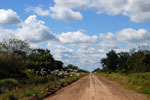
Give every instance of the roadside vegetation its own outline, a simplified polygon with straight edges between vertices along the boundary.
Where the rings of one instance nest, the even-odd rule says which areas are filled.
[[[83,76],[84,74],[88,73],[87,71],[80,69],[76,66],[69,64],[71,65],[64,66],[62,61],[59,61],[55,59],[48,49],[32,49],[26,41],[23,41],[15,39],[11,39],[7,41],[0,42],[0,100],[17,100],[23,98],[25,98],[21,100],[26,100],[30,99],[33,100],[37,100],[50,95],[54,93],[61,88],[77,80]]]
[[[118,73],[110,73],[112,74],[105,73],[101,73],[101,75],[102,75],[113,81],[115,81],[119,83],[126,88],[133,90],[134,90],[139,93],[148,94],[150,94],[150,73],[132,73],[127,75]]]
[[[100,74],[104,76],[109,78],[108,79],[118,82],[123,85],[123,86],[136,91],[137,92],[150,95],[150,47],[145,45],[141,45],[143,46],[139,46],[136,50],[135,48],[130,50],[130,52],[123,52],[117,53],[113,50],[107,53],[105,58],[101,59],[102,69],[98,69],[100,68],[94,70],[93,73],[102,73]]]

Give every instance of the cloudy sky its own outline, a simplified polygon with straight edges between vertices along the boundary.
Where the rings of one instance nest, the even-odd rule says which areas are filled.
[[[56,59],[61,60],[66,64],[73,64],[90,71],[98,67],[101,67],[100,63],[100,59],[104,57],[106,53],[112,49],[116,50],[118,52],[123,51],[127,51],[132,48],[136,47],[143,44],[149,45],[150,41],[150,0],[1,0],[0,7],[0,41],[4,40],[11,38],[15,38],[28,41],[33,48],[49,48]]]

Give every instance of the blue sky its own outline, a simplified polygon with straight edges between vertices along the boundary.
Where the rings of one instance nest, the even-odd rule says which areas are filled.
[[[70,63],[78,66],[84,69],[90,70],[90,71],[98,67],[101,67],[100,63],[100,59],[104,57],[107,52],[112,49],[116,50],[118,52],[123,51],[127,51],[132,48],[143,44],[145,45],[149,45],[150,35],[150,0],[114,0],[109,1],[103,0],[93,0],[95,1],[87,0],[78,1],[76,0],[1,0],[0,7],[0,41],[4,40],[2,39],[15,38],[20,39],[28,41],[30,45],[34,48],[49,48],[56,59],[61,60],[66,64]]]

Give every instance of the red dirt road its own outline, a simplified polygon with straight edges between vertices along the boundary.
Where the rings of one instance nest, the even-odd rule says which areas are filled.
[[[146,99],[143,95],[135,93],[136,92],[126,90],[118,86],[119,85],[106,79],[100,76],[92,74],[90,74],[82,78],[76,82],[62,89],[53,95],[44,99],[45,100],[146,100]]]

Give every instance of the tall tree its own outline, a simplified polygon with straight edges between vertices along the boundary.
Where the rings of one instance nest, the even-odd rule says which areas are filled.
[[[117,53],[113,50],[112,50],[106,54],[107,58],[106,57],[107,61],[106,59],[106,65],[108,69],[113,71],[113,72],[117,69],[118,63],[118,57]]]
[[[125,52],[120,52],[122,53],[118,53],[118,59],[119,67],[118,65],[119,68],[117,69],[124,71],[125,71],[126,74],[128,74],[128,68],[127,61],[129,57],[129,53]]]

